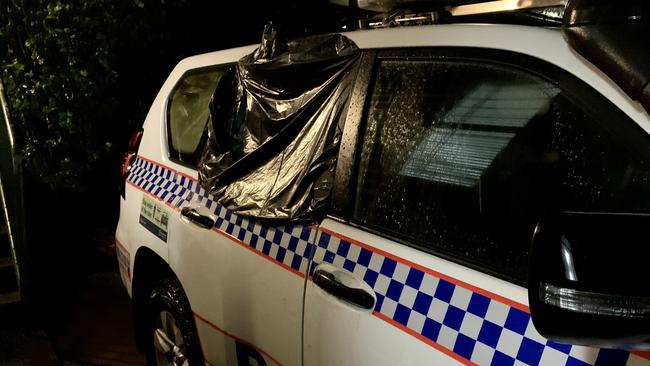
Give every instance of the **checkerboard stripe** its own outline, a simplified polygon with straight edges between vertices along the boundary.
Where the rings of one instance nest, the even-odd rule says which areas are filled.
[[[321,228],[313,260],[310,265],[310,276],[320,263],[329,263],[350,272],[368,284],[375,292],[377,301],[373,312],[381,319],[385,319],[401,327],[405,327],[457,355],[468,364],[499,366],[503,365],[586,366],[615,366],[632,365],[630,353],[622,350],[600,349],[555,343],[542,337],[534,328],[530,315],[523,306],[515,307],[497,299],[475,291],[461,282],[434,275],[399,259],[388,257],[368,245],[358,245],[334,233]],[[650,361],[636,357],[635,365],[650,365]]]
[[[380,318],[409,329],[454,354],[469,364],[486,365],[601,366],[650,365],[650,361],[622,350],[599,349],[555,343],[545,339],[535,330],[528,312],[474,290],[458,281],[433,275],[396,258],[387,256],[367,245],[358,245],[337,234],[320,230],[315,244],[316,231],[308,226],[292,226],[272,227],[264,226],[255,220],[238,216],[218,203],[192,178],[144,158],[138,157],[127,179],[134,186],[156,197],[170,207],[178,210],[191,203],[199,204],[212,210],[217,218],[213,230],[223,233],[294,273],[301,275],[309,269],[310,276],[318,264],[326,262],[347,270],[365,281],[375,292],[377,299],[374,311]]]
[[[312,243],[316,233],[311,227],[299,225],[272,227],[263,226],[256,220],[236,215],[214,200],[194,179],[146,159],[139,157],[134,164],[128,178],[129,182],[140,189],[149,193],[174,209],[179,209],[192,203],[203,206],[211,210],[216,218],[213,230],[226,234],[231,238],[252,249],[261,256],[268,258],[299,275],[304,276],[314,247]]]

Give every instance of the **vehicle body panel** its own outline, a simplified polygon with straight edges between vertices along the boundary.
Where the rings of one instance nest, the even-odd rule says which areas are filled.
[[[119,264],[123,280],[130,295],[135,258],[141,246],[149,248],[168,264],[183,285],[194,313],[205,356],[209,364],[229,364],[238,358],[238,343],[261,354],[267,364],[299,365],[376,364],[487,364],[498,361],[497,351],[530,364],[603,364],[609,358],[626,354],[627,365],[650,364],[645,357],[621,351],[603,351],[586,347],[550,344],[534,330],[528,310],[526,289],[519,286],[331,219],[326,219],[319,227],[271,228],[236,217],[214,202],[197,186],[197,170],[170,160],[166,126],[167,98],[179,78],[189,70],[211,65],[231,63],[254,50],[255,45],[191,57],[180,62],[163,85],[146,118],[137,166],[155,171],[155,175],[177,184],[190,184],[197,194],[169,200],[149,191],[152,187],[132,176],[126,184],[126,198],[120,201],[120,218],[116,234],[120,254],[129,265]],[[511,25],[453,24],[344,33],[362,49],[419,47],[474,47],[512,51],[542,59],[571,73],[595,89],[617,106],[644,130],[650,133],[650,118],[640,105],[629,98],[605,75],[569,48],[559,30]],[[410,269],[428,280],[427,291],[435,293],[441,280],[455,295],[439,304],[444,312],[450,303],[462,312],[461,321],[437,336],[423,335],[426,317],[436,317],[442,324],[447,313],[423,314],[412,311],[416,304],[413,291],[409,299],[395,298],[391,307],[364,311],[327,294],[308,278],[316,265],[325,261],[344,268],[346,255],[358,255],[351,261],[358,262],[362,248],[370,252],[377,262],[388,258],[404,270],[384,279],[380,287],[374,287],[378,298],[386,298],[391,278],[405,285]],[[156,197],[170,210],[167,243],[138,224],[143,196]],[[467,345],[478,339],[483,319],[468,309],[472,296],[481,299],[482,308],[488,303],[492,323],[504,334],[493,347]],[[217,220],[214,230],[200,229],[180,217],[180,209],[189,205]],[[291,237],[302,239],[300,251],[301,263],[296,267],[278,256],[278,247],[288,248]],[[253,237],[263,237],[274,244],[265,249],[251,242]],[[345,255],[335,255],[341,240],[348,242],[350,248]],[[364,266],[355,265],[350,272],[360,276]],[[397,316],[395,310],[398,302],[405,306]],[[164,182],[148,180],[159,189]],[[324,250],[336,246],[331,255]],[[457,343],[463,333],[465,344]],[[399,316],[409,313],[408,321]],[[282,233],[275,239],[274,229]]]

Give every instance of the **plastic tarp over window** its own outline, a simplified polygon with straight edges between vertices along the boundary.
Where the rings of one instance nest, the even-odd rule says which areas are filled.
[[[359,50],[352,41],[341,35],[330,35],[307,37],[283,44],[267,29],[260,47],[253,53],[244,57],[221,79],[210,104],[210,120],[207,125],[208,141],[199,163],[200,184],[223,205],[237,214],[264,219],[287,221],[309,221],[322,213],[329,200],[344,115],[358,66]]]

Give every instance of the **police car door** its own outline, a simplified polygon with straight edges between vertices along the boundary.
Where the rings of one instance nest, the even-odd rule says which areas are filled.
[[[357,89],[352,105],[366,105],[350,113],[338,163],[332,215],[321,224],[306,290],[304,337],[304,364],[309,365],[379,365],[468,364],[491,365],[623,365],[644,360],[625,351],[598,349],[554,343],[540,336],[530,320],[526,289],[528,250],[536,223],[552,209],[586,209],[598,194],[604,206],[613,205],[627,174],[624,169],[644,166],[636,163],[650,147],[639,144],[642,154],[628,146],[628,132],[639,133],[638,126],[598,93],[562,70],[531,57],[505,51],[465,48],[447,48],[415,51],[380,51],[370,71]],[[615,201],[622,206],[632,202]],[[608,128],[616,120],[616,129]]]
[[[207,106],[217,82],[230,65],[205,67],[191,70],[182,75],[171,94],[168,103],[167,131],[170,160],[162,164],[147,161],[147,165],[157,178],[152,180],[160,184],[160,189],[167,192],[162,199],[176,208],[171,214],[168,227],[169,262],[187,294],[194,316],[205,359],[209,365],[301,365],[301,336],[303,293],[309,254],[308,241],[315,238],[315,233],[309,226],[294,226],[272,227],[238,216],[219,204],[199,184],[195,167],[201,152],[201,138],[208,115]],[[191,122],[201,125],[192,127]]]

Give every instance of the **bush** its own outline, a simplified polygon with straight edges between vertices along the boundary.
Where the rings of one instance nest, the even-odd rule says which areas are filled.
[[[0,36],[2,40],[2,79],[4,83],[19,150],[24,157],[27,169],[40,176],[49,189],[62,195],[75,194],[85,195],[95,183],[104,186],[96,175],[98,166],[114,159],[114,142],[120,131],[126,129],[130,121],[121,113],[116,91],[118,75],[114,50],[118,47],[119,39],[113,36],[121,32],[123,15],[138,10],[138,3],[121,3],[121,8],[116,7],[115,2],[106,0],[40,1],[5,0],[5,6],[1,9]],[[99,175],[108,183],[114,182],[115,168]]]

